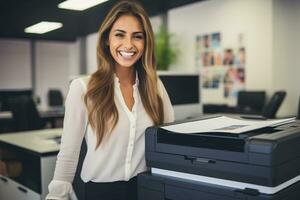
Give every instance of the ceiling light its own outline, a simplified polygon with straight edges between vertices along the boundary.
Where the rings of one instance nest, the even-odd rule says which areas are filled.
[[[68,0],[59,4],[58,7],[63,9],[67,9],[81,11],[97,5],[109,0]]]
[[[41,22],[40,22],[36,24],[30,26],[24,29],[24,30],[26,33],[30,33],[43,34],[47,32],[52,31],[56,29],[60,28],[64,25],[62,23],[56,22],[51,22],[43,21]]]

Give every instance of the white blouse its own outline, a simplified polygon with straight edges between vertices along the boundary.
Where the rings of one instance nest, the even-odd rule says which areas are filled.
[[[83,97],[87,89],[87,83],[90,77],[79,78],[72,81],[65,104],[66,109],[65,114],[63,131],[60,149],[57,158],[55,171],[53,179],[49,185],[49,193],[45,199],[54,199],[65,200],[74,195],[72,184],[78,161],[80,151],[80,147],[84,136],[87,143],[87,153],[83,162],[81,177],[84,182],[110,182],[124,180],[126,181],[140,173],[146,171],[145,152],[145,129],[150,126],[153,126],[153,123],[143,106],[138,88],[138,77],[133,88],[133,93],[134,103],[132,111],[129,110],[122,95],[118,78],[115,75],[115,91],[114,99],[119,115],[119,120],[109,137],[96,149],[96,136],[88,122],[87,112]],[[174,112],[168,95],[160,79],[158,82],[158,88],[163,101],[164,111],[164,122],[172,122],[174,119]]]

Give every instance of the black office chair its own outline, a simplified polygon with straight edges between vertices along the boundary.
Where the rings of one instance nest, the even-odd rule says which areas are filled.
[[[41,129],[45,127],[46,123],[40,117],[37,109],[35,103],[31,97],[25,96],[21,96],[19,97],[13,98],[8,100],[13,116],[13,130],[16,131],[24,131]]]
[[[263,117],[268,118],[270,119],[275,118],[276,114],[284,100],[286,95],[286,92],[284,91],[278,91],[274,93],[270,100],[266,105],[263,110],[262,115]]]
[[[50,89],[48,92],[48,105],[51,107],[62,107],[63,105],[63,96],[60,90],[54,89]]]

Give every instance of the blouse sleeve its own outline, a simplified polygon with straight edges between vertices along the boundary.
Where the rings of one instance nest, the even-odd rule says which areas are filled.
[[[164,123],[174,122],[174,111],[170,100],[167,92],[163,84],[159,78],[158,81],[158,88],[162,98],[164,110]]]
[[[70,199],[68,198],[74,194],[72,187],[72,182],[76,171],[80,150],[81,144],[83,140],[84,135],[87,124],[87,114],[86,109],[83,98],[86,90],[86,87],[83,81],[79,79],[75,79],[71,84],[66,100],[65,105],[65,114],[63,126],[63,132],[61,141],[60,150],[57,157],[56,165],[53,179],[48,186],[49,193],[45,199],[65,200]]]

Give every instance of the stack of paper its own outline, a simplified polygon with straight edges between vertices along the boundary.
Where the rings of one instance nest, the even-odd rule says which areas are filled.
[[[164,129],[175,132],[180,133],[194,133],[215,132],[222,132],[229,133],[238,134],[266,127],[273,127],[292,122],[296,118],[292,118],[273,120],[248,120],[231,118],[226,116],[217,117],[206,119],[190,122],[183,123],[172,125],[161,127]]]

